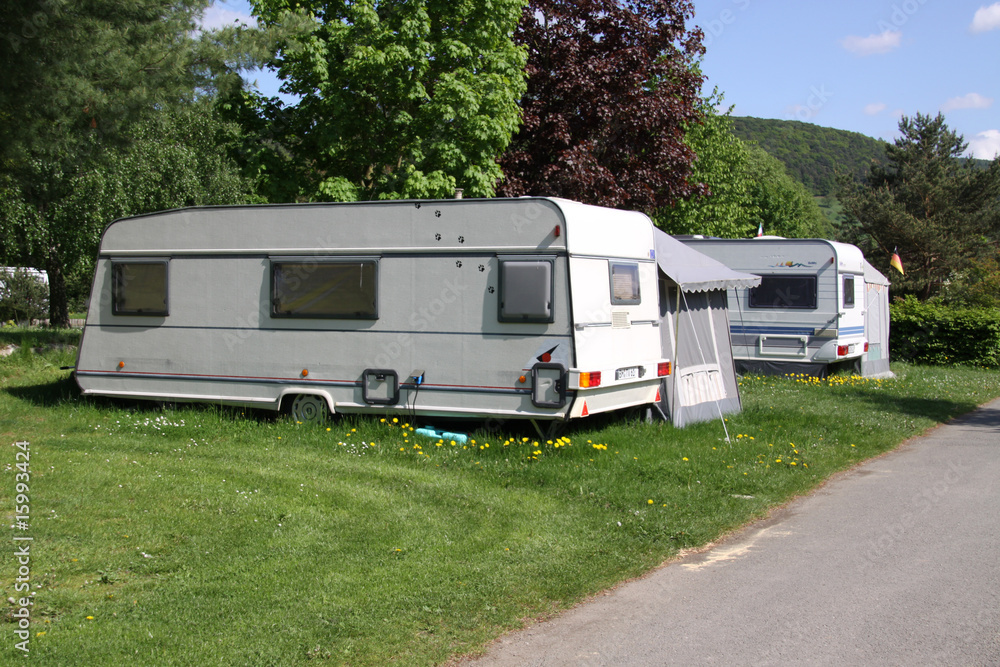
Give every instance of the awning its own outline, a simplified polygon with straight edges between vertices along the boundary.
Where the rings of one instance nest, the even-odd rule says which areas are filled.
[[[866,260],[864,263],[864,279],[866,283],[882,285],[890,285],[888,278],[879,271]]]
[[[759,276],[736,271],[684,244],[658,229],[654,227],[656,261],[661,271],[679,286],[685,292],[698,292],[733,288],[752,287],[759,285],[761,280]]]

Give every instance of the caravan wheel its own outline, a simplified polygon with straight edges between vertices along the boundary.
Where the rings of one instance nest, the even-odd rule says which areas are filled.
[[[295,421],[304,423],[319,424],[325,423],[330,415],[329,409],[326,400],[321,396],[309,394],[296,395],[292,403],[290,412]]]

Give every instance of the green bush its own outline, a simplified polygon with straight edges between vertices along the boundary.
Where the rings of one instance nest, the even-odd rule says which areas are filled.
[[[12,321],[16,323],[21,323],[44,318],[48,311],[48,298],[49,294],[48,285],[36,276],[31,274],[28,270],[21,268],[12,269],[0,268],[0,322]]]
[[[912,294],[897,300],[890,307],[890,346],[894,360],[933,364],[966,364],[989,367],[1000,367],[1000,310],[992,308],[957,307],[935,302],[919,302]]]

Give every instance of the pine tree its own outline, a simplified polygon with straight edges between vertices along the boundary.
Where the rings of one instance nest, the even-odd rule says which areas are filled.
[[[962,136],[949,129],[942,114],[933,117],[919,113],[914,117],[903,117],[899,123],[900,136],[887,150],[887,165],[873,164],[863,184],[843,181],[841,198],[849,218],[849,230],[873,263],[888,266],[888,259],[897,248],[906,272],[905,276],[894,274],[894,293],[915,293],[925,300],[937,293],[943,284],[983,259],[996,256],[1000,231],[1000,159],[994,159],[985,169],[962,157],[968,147]]]

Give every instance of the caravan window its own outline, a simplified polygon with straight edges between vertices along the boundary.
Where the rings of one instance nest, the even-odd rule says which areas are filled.
[[[499,260],[499,278],[500,286],[498,319],[502,322],[526,322],[549,323],[554,321],[553,300],[554,280],[553,282],[554,262],[553,258],[509,258]]]
[[[855,281],[853,276],[844,276],[843,283],[843,306],[846,308],[853,308],[855,305]]]
[[[112,311],[114,315],[168,316],[167,261],[136,261],[120,262],[114,261],[112,265]]]
[[[305,258],[290,260],[272,260],[271,271],[272,317],[301,318],[377,319],[377,271],[378,263],[376,259],[338,260]]]
[[[610,267],[611,288],[612,296],[611,301],[613,305],[635,305],[641,303],[638,264],[631,264],[611,262]]]
[[[749,307],[783,309],[815,309],[817,305],[817,279],[815,275],[766,275],[761,277],[761,283],[758,287],[750,288]]]

